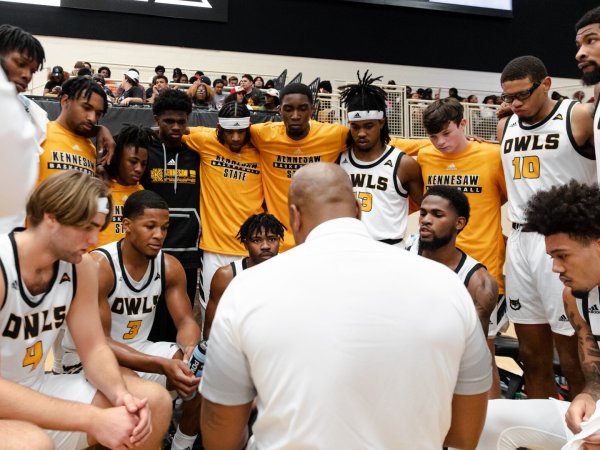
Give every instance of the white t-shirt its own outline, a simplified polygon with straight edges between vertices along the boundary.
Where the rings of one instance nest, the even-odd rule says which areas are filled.
[[[491,386],[491,360],[471,298],[457,276],[446,267],[398,248],[377,242],[370,238],[363,223],[355,219],[343,218],[328,221],[314,228],[304,244],[235,276],[222,298],[213,325],[201,391],[207,400],[224,405],[241,405],[257,398],[258,418],[253,428],[256,448],[305,448],[318,449],[351,448],[439,450],[450,426],[452,394],[481,394]]]
[[[0,204],[0,233],[8,233],[16,226],[23,226],[24,222],[26,201],[37,180],[38,174],[40,142],[38,141],[39,135],[33,121],[27,114],[23,105],[18,98],[14,84],[8,81],[3,70],[0,69],[0,129],[0,190],[3,194]],[[36,108],[41,109],[36,104]]]

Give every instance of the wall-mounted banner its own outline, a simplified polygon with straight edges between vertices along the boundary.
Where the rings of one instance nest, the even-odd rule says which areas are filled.
[[[146,15],[154,15],[165,17],[224,22],[228,21],[228,0],[0,0],[15,3],[64,7]]]

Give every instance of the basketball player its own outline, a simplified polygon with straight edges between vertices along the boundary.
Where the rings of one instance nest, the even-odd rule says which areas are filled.
[[[139,182],[146,168],[148,159],[148,147],[157,138],[151,129],[134,125],[126,125],[115,138],[116,148],[112,162],[104,168],[110,178],[110,185],[113,202],[112,220],[109,226],[99,234],[99,247],[121,239],[125,236],[122,221],[123,205],[131,194],[144,189]]]
[[[284,227],[279,220],[272,215],[263,212],[249,217],[242,225],[236,236],[246,249],[248,256],[219,268],[215,273],[211,283],[210,296],[207,306],[203,334],[204,339],[208,340],[213,320],[221,297],[229,284],[237,274],[249,268],[259,264],[279,254],[279,246],[284,237]]]
[[[565,185],[555,186],[547,191],[540,191],[530,199],[526,213],[526,230],[545,236],[546,250],[552,258],[553,268],[564,285],[563,298],[566,313],[577,334],[579,356],[585,379],[585,388],[570,403],[551,400],[530,400],[526,401],[496,400],[489,402],[488,415],[479,446],[483,450],[491,448],[542,448],[546,450],[559,450],[569,441],[573,441],[573,434],[581,431],[583,421],[589,420],[596,410],[596,405],[600,397],[600,375],[598,369],[600,362],[600,350],[598,343],[600,332],[600,321],[598,317],[600,309],[599,285],[600,281],[600,191],[597,185],[591,186],[573,181]],[[584,446],[575,448],[600,449],[600,434],[594,434],[584,439]],[[585,427],[596,433],[600,431],[593,421]]]
[[[125,238],[97,249],[91,253],[98,264],[99,282],[99,292],[98,297],[101,319],[108,342],[122,366],[136,370],[142,378],[157,382],[171,390],[175,390],[183,398],[191,397],[197,388],[199,381],[185,365],[200,338],[200,329],[193,316],[192,310],[185,288],[185,275],[181,264],[172,256],[161,252],[169,222],[168,204],[157,194],[151,191],[141,191],[132,194],[126,201],[123,210],[123,226],[125,230]],[[183,415],[172,445],[173,450],[180,450],[192,446],[198,432],[200,399],[194,399],[183,404]],[[157,302],[165,302],[177,329],[177,342],[152,342],[148,338],[153,323]],[[79,358],[69,339],[65,336],[63,364],[64,372],[76,372],[80,366]]]
[[[501,142],[503,166],[508,195],[508,213],[513,229],[507,243],[506,294],[509,302],[508,317],[514,323],[519,342],[519,353],[525,365],[525,382],[529,398],[545,398],[556,395],[552,365],[553,349],[550,343],[554,340],[560,359],[562,371],[568,379],[570,391],[576,394],[582,390],[583,379],[576,356],[576,340],[562,304],[562,287],[558,276],[552,272],[550,259],[545,250],[543,236],[522,229],[525,219],[524,213],[527,202],[537,191],[566,183],[573,178],[588,184],[597,181],[592,143],[593,135],[591,118],[585,106],[571,100],[553,101],[548,96],[551,80],[542,61],[532,56],[523,56],[510,61],[501,74],[502,100],[510,105],[513,115],[500,121],[498,125],[498,138]]]
[[[100,117],[105,113],[108,106],[106,95],[100,86],[91,79],[86,77],[77,77],[66,81],[62,87],[60,99],[61,111],[57,120],[48,123],[46,139],[42,144],[43,152],[40,157],[40,168],[39,181],[43,180],[49,176],[62,170],[74,169],[82,171],[90,175],[96,175],[96,149],[90,140],[95,134],[95,127]]]
[[[202,292],[201,301],[202,309],[206,310],[212,278],[217,269],[234,261],[242,259],[247,253],[242,243],[236,240],[237,227],[250,216],[262,212],[264,203],[263,182],[258,151],[250,145],[250,112],[244,105],[229,101],[219,110],[217,128],[196,127],[191,129],[192,134],[184,137],[184,143],[200,155],[201,173],[201,187],[200,214],[204,223],[199,247],[203,250],[201,280]]]
[[[97,243],[98,231],[109,223],[111,200],[106,186],[99,180],[78,171],[64,171],[41,182],[29,199],[27,209],[30,228],[0,236],[0,258],[2,274],[0,278],[0,330],[0,417],[26,421],[49,430],[55,446],[61,449],[79,449],[98,443],[111,448],[129,448],[138,444],[143,448],[156,449],[167,427],[171,412],[170,398],[165,390],[158,385],[141,380],[130,372],[121,374],[114,356],[103,337],[97,303],[94,299],[97,286],[96,264],[86,252],[88,247]],[[82,359],[85,375],[59,375],[43,374],[47,355],[59,331],[67,325]],[[22,439],[3,433],[2,439]]]
[[[379,87],[372,85],[382,77],[373,78],[367,71],[357,84],[345,86],[341,97],[342,103],[346,106],[350,131],[347,138],[348,150],[341,155],[338,163],[349,175],[362,212],[361,218],[373,238],[388,244],[402,246],[407,224],[409,207],[408,196],[419,206],[423,193],[423,182],[419,165],[412,157],[406,157],[404,152],[388,144],[390,140],[386,111],[386,93]]]
[[[251,140],[259,152],[262,172],[266,209],[274,215],[289,229],[289,217],[287,196],[292,177],[296,170],[309,163],[318,162],[335,162],[341,153],[347,149],[348,128],[339,124],[321,123],[310,119],[313,113],[313,96],[309,87],[300,83],[290,83],[280,91],[280,114],[283,122],[270,122],[254,125],[250,128]],[[287,233],[280,250],[285,251],[294,245],[293,234]],[[412,140],[393,140],[390,143],[404,149]],[[418,151],[419,144],[416,145],[411,151]]]
[[[585,85],[595,85],[595,95],[596,99],[595,108],[593,115],[594,119],[593,123],[596,158],[596,165],[600,164],[600,108],[598,108],[600,91],[600,58],[600,7],[596,7],[585,14],[576,24],[576,44],[578,48],[576,58],[579,63],[579,67],[582,71],[582,80]],[[597,169],[598,182],[600,183],[600,169]]]
[[[505,245],[501,223],[501,205],[506,202],[506,187],[502,167],[499,145],[469,140],[464,131],[466,124],[463,105],[453,97],[435,101],[428,106],[423,113],[423,125],[429,137],[430,145],[420,150],[417,161],[421,167],[425,189],[439,185],[450,185],[458,188],[466,195],[469,201],[471,216],[468,227],[457,235],[457,246],[469,255],[482,263],[497,282],[499,294],[496,306],[490,317],[488,333],[488,346],[493,355],[495,350],[494,337],[507,326],[506,306],[503,270],[505,255]],[[500,392],[498,373],[494,371],[494,386],[490,394]]]
[[[198,281],[198,269],[200,265],[200,255],[198,247],[201,226],[199,213],[200,192],[199,156],[185,145],[182,139],[184,131],[188,124],[188,117],[192,109],[191,101],[185,92],[170,89],[161,92],[152,107],[155,121],[158,127],[159,139],[149,146],[148,164],[141,181],[145,189],[155,192],[165,199],[170,209],[170,226],[163,250],[177,258],[184,268],[186,276],[188,297],[192,303],[195,299]],[[177,331],[163,301],[157,307],[154,325],[150,334],[150,340],[173,342],[176,338]]]

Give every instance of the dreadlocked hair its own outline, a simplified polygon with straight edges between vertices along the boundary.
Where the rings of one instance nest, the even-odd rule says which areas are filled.
[[[38,70],[42,69],[45,58],[45,52],[39,40],[29,33],[18,27],[6,24],[0,25],[0,55],[4,55],[10,52],[15,51],[23,54],[27,54],[30,58],[38,64]]]
[[[225,118],[241,118],[250,117],[250,113],[246,105],[238,103],[234,101],[232,102],[228,102],[224,104],[218,113],[218,117]],[[224,137],[226,130],[219,126],[217,126],[216,130],[217,140],[222,144],[224,144]],[[249,129],[246,129],[246,135],[244,141],[244,145],[248,144],[250,140],[250,136]]]
[[[69,79],[62,85],[61,92],[61,97],[65,96],[69,99],[74,100],[83,97],[88,103],[93,93],[98,94],[103,100],[103,113],[105,113],[108,108],[108,102],[106,94],[102,87],[90,77],[84,76],[77,76],[79,77]]]
[[[387,93],[380,87],[373,84],[382,80],[382,76],[374,77],[366,70],[361,79],[359,70],[357,72],[358,84],[343,85],[340,100],[345,105],[348,112],[362,110],[370,110],[383,111],[383,114],[385,122],[380,133],[380,138],[383,144],[387,145],[391,138],[388,124],[386,111],[387,107]],[[347,142],[348,147],[353,146],[354,142],[350,132],[348,133]]]
[[[284,238],[284,232],[287,228],[273,215],[263,212],[263,213],[252,215],[243,223],[236,237],[242,243],[246,242],[247,240],[264,230],[265,233],[272,233],[280,237],[282,241]]]
[[[125,125],[120,131],[118,135],[114,137],[116,144],[115,152],[110,164],[105,167],[106,171],[112,178],[116,178],[118,175],[120,165],[124,151],[127,146],[133,146],[137,152],[140,148],[148,149],[152,143],[158,143],[159,139],[154,131],[150,128],[136,125]]]

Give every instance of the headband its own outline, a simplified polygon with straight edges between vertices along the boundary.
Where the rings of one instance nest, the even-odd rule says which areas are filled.
[[[349,122],[367,120],[378,120],[384,118],[384,111],[372,110],[362,111],[349,111],[347,116]]]
[[[109,201],[107,197],[99,197],[97,200],[97,213],[105,214],[108,215],[110,211],[109,210]]]
[[[232,130],[237,130],[249,128],[250,124],[250,117],[234,118],[224,118],[218,117],[218,123],[223,129]]]

